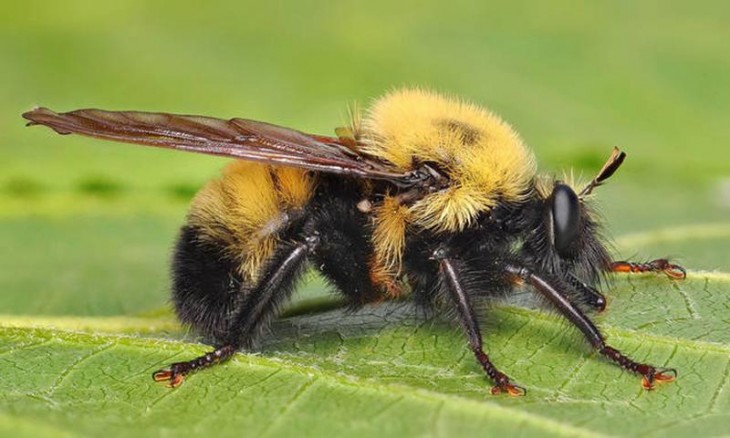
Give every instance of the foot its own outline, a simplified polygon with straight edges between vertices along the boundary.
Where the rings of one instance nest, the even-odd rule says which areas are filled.
[[[654,386],[654,383],[670,382],[675,380],[677,376],[676,370],[672,368],[663,368],[659,369],[655,369],[643,376],[642,381],[642,387],[647,390],[652,390]]]
[[[491,362],[486,354],[480,349],[475,350],[475,357],[482,366],[487,375],[495,384],[490,391],[492,395],[496,395],[506,393],[512,396],[524,396],[526,393],[526,389],[520,386],[513,384],[508,376],[497,369]]]
[[[192,360],[184,362],[173,363],[169,368],[155,371],[152,376],[156,382],[168,381],[168,387],[175,388],[182,384],[186,375],[200,369],[209,367],[226,360],[235,353],[236,349],[235,345],[227,344]]]
[[[666,259],[657,259],[646,263],[638,263],[622,261],[612,263],[610,270],[614,272],[636,273],[657,272],[662,272],[671,279],[676,280],[681,280],[686,278],[686,270],[682,266],[671,263]]]
[[[490,389],[491,395],[498,395],[504,393],[506,393],[514,397],[518,397],[526,395],[526,388],[522,387],[509,382],[501,384],[495,385]]]
[[[178,364],[173,364],[170,369],[165,369],[159,370],[153,373],[153,379],[157,382],[161,382],[166,381],[168,382],[167,386],[171,388],[175,388],[179,386],[184,382],[185,374],[181,372],[174,372],[174,366]]]

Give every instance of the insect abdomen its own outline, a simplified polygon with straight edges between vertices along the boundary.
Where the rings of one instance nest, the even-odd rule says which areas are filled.
[[[242,296],[241,289],[243,282],[242,276],[238,272],[238,262],[226,255],[223,247],[199,241],[200,229],[186,225],[182,227],[173,256],[172,272],[173,302],[180,321],[193,327],[208,338],[219,339],[225,335],[231,315]]]
[[[173,282],[172,297],[179,319],[209,339],[218,340],[227,335],[231,318],[234,311],[256,285],[264,266],[275,254],[281,244],[280,237],[301,224],[301,216],[312,195],[314,181],[306,172],[297,169],[279,168],[244,162],[234,162],[225,168],[222,178],[209,182],[196,196],[191,205],[186,224],[181,231],[174,254],[172,266]]]

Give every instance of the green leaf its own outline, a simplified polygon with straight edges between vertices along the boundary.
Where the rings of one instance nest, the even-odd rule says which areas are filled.
[[[649,392],[640,388],[639,379],[590,352],[578,334],[556,315],[537,310],[501,305],[488,310],[483,329],[488,350],[498,366],[530,390],[525,398],[489,396],[490,384],[469,352],[462,333],[444,321],[417,318],[409,305],[394,303],[372,306],[353,314],[338,310],[288,317],[275,324],[259,354],[238,354],[232,361],[189,377],[181,387],[173,390],[150,380],[151,371],[207,351],[205,346],[176,339],[182,335],[169,316],[130,318],[59,318],[5,317],[1,332],[3,373],[0,383],[1,428],[27,427],[30,432],[54,430],[79,435],[124,435],[128,433],[190,435],[209,433],[286,436],[363,435],[378,433],[388,436],[433,434],[452,436],[488,432],[548,436],[648,435],[679,436],[692,432],[702,436],[723,434],[730,419],[730,336],[727,329],[727,274],[691,272],[688,281],[678,282],[646,276],[618,280],[607,313],[598,319],[610,343],[638,360],[678,369],[679,379]]]

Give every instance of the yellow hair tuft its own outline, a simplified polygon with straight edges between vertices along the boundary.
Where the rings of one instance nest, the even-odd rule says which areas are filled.
[[[434,163],[454,181],[454,186],[445,192],[428,195],[411,208],[413,222],[427,228],[448,231],[459,231],[470,225],[479,213],[487,212],[500,201],[517,201],[526,195],[535,171],[534,157],[516,132],[497,115],[479,106],[419,89],[405,89],[395,91],[376,101],[362,121],[362,151],[389,161],[405,172],[425,163]]]
[[[295,168],[274,167],[243,161],[235,161],[224,168],[222,177],[207,184],[196,196],[192,203],[188,216],[188,224],[199,229],[198,236],[199,240],[222,243],[231,256],[240,261],[239,272],[248,280],[255,281],[260,268],[272,255],[277,242],[279,230],[285,223],[290,212],[304,207],[311,197],[314,182],[307,172]]]
[[[396,197],[386,196],[382,205],[376,208],[373,232],[374,253],[375,265],[381,267],[393,276],[397,276],[400,270],[402,254],[405,246],[405,236],[410,214],[407,208],[399,202]]]

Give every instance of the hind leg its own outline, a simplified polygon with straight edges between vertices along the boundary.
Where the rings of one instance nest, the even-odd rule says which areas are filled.
[[[171,387],[179,386],[187,374],[217,364],[229,358],[240,348],[249,347],[262,327],[275,315],[279,307],[291,296],[297,279],[300,277],[308,254],[316,249],[319,239],[316,235],[295,243],[280,243],[274,255],[264,267],[258,284],[245,294],[245,298],[239,302],[235,310],[219,303],[219,308],[224,308],[229,315],[220,315],[213,322],[208,322],[207,327],[213,327],[217,330],[207,334],[216,336],[218,344],[214,351],[188,361],[173,363],[169,368],[157,371],[153,375],[154,381],[168,381]],[[191,310],[179,302],[177,306],[187,312]],[[182,320],[186,315],[188,320],[195,318],[195,316],[180,314]],[[215,291],[220,299],[226,293],[219,291]]]

